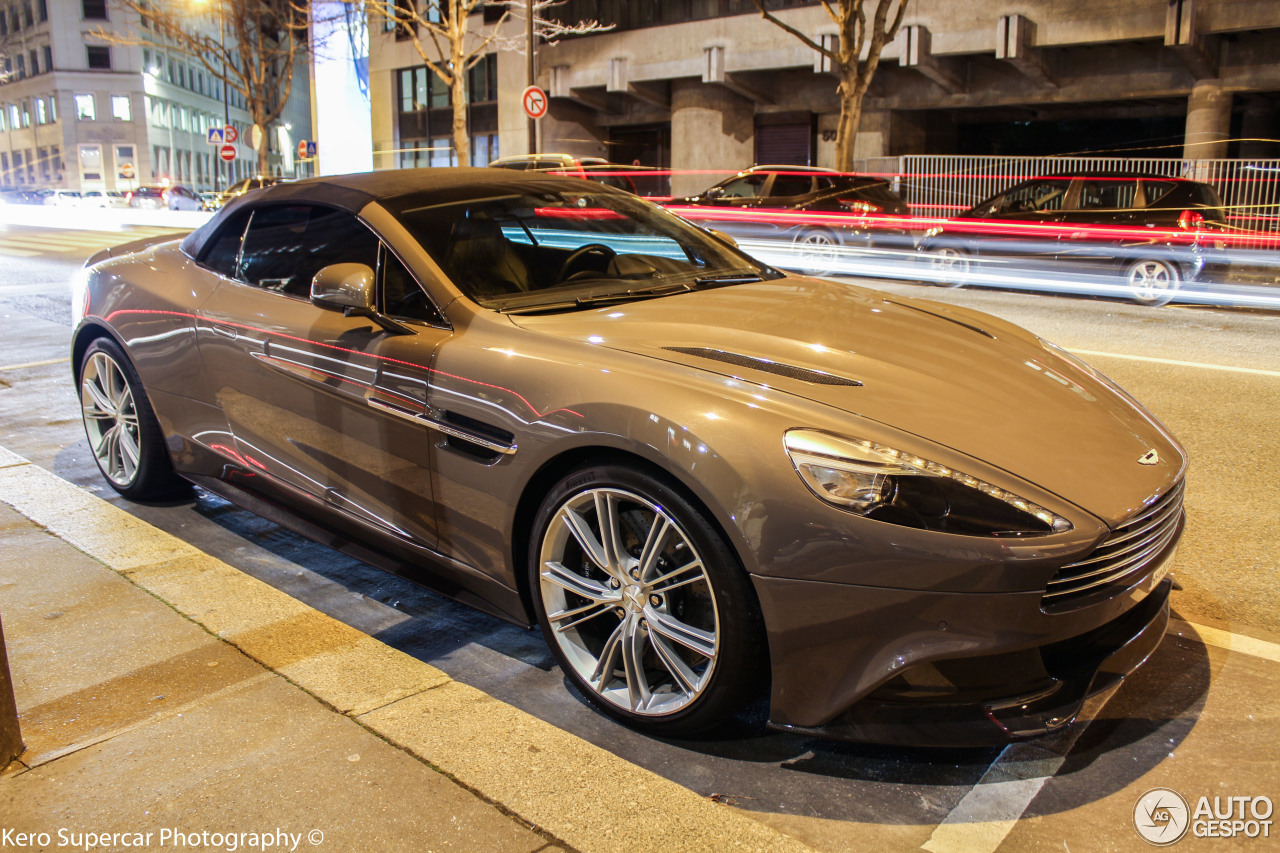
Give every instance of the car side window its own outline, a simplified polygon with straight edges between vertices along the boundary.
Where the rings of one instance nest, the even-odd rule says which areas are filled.
[[[380,259],[382,294],[382,311],[390,316],[422,321],[435,325],[444,326],[446,322],[432,301],[400,259],[383,244],[380,249]]]
[[[1069,181],[1039,181],[1014,188],[1004,195],[993,212],[1008,214],[1061,210],[1069,185]]]
[[[330,208],[310,205],[283,205],[256,208],[245,234],[237,278],[249,284],[303,299],[309,298],[312,278],[322,267],[338,263],[362,263],[376,270],[378,242],[376,236],[350,213]]]
[[[1082,185],[1078,205],[1079,209],[1123,209],[1132,208],[1137,187],[1136,181],[1085,181]]]
[[[752,174],[731,181],[723,185],[723,189],[720,198],[754,198],[760,196],[767,176],[763,174]]]
[[[771,196],[785,197],[802,195],[810,192],[812,185],[810,176],[788,175],[778,174],[770,191]]]
[[[250,215],[250,211],[242,211],[229,219],[219,230],[212,240],[208,243],[198,259],[199,263],[225,278],[235,278],[238,264],[243,235]]]

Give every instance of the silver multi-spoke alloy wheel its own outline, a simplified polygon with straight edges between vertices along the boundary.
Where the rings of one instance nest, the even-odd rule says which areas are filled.
[[[794,239],[794,245],[798,254],[797,266],[808,273],[815,275],[834,272],[840,251],[839,243],[833,234],[822,230],[804,231]]]
[[[651,500],[625,489],[603,487],[577,492],[562,502],[548,522],[541,543],[538,568],[541,598],[554,641],[581,680],[603,700],[631,714],[653,718],[676,713],[698,699],[711,680],[720,650],[720,620],[709,574],[690,537],[673,516]]]
[[[83,418],[90,447],[103,473],[115,486],[128,488],[137,478],[142,455],[139,416],[131,389],[120,365],[107,353],[98,350],[90,356],[83,368],[80,386]]]
[[[949,287],[959,287],[964,285],[968,278],[970,270],[970,262],[968,256],[960,250],[950,247],[942,247],[933,250],[928,254],[933,281],[938,284]]]
[[[1127,278],[1127,282],[1136,302],[1156,306],[1167,304],[1180,287],[1180,277],[1176,268],[1166,261],[1155,259],[1140,260],[1129,267]]]

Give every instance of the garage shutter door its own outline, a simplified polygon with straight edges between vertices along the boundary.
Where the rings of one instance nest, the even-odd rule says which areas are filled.
[[[755,151],[755,164],[811,165],[812,132],[810,123],[759,125],[756,128]]]

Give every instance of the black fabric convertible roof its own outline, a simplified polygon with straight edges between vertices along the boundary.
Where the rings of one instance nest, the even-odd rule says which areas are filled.
[[[246,203],[313,203],[326,205],[357,213],[372,201],[386,202],[424,192],[447,191],[467,186],[492,183],[517,183],[526,187],[532,182],[554,182],[563,188],[563,181],[577,181],[581,179],[499,169],[464,167],[445,167],[378,171],[321,177],[280,183],[245,194],[229,202],[215,217],[182,240],[181,249],[194,259],[224,220]],[[601,184],[592,190],[607,191]]]

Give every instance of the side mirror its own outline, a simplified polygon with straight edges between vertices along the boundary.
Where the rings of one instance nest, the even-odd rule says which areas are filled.
[[[724,193],[724,187],[720,186],[713,186],[705,191],[702,195],[708,200],[720,198]]]
[[[738,245],[735,239],[729,235],[721,231],[713,229],[706,229],[710,234],[722,241],[736,248]]]
[[[373,311],[375,304],[375,276],[373,270],[367,265],[355,263],[341,263],[323,267],[313,277],[311,285],[311,302],[319,307],[342,311],[347,314],[367,315]]]

